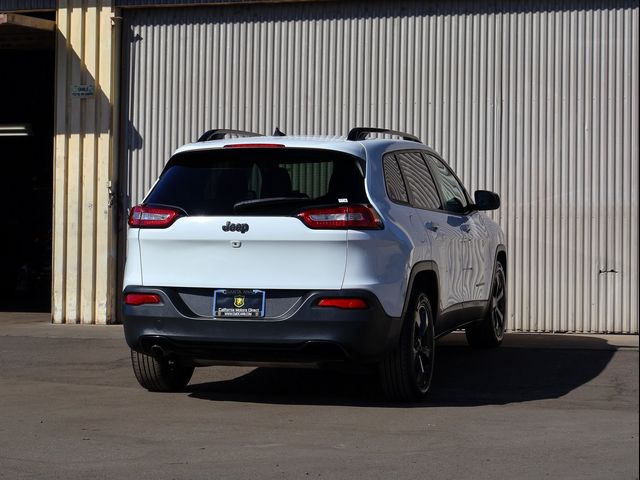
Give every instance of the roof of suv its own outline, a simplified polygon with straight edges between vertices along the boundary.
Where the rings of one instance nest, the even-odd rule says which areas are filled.
[[[377,138],[362,140],[349,140],[345,137],[325,136],[265,136],[230,138],[216,140],[202,141],[186,144],[177,149],[175,153],[223,148],[229,145],[247,145],[247,148],[254,144],[258,148],[262,145],[281,145],[285,147],[323,149],[347,153],[365,159],[369,156],[376,153],[382,153],[394,146],[393,150],[410,149],[419,149],[433,152],[433,150],[422,143],[407,140],[393,139],[381,139]]]

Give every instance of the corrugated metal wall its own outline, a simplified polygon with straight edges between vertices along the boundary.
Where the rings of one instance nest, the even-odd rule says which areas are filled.
[[[496,2],[479,7],[469,2],[395,2],[391,4],[364,2],[138,10],[127,11],[124,33],[125,65],[125,175],[129,205],[140,200],[174,149],[214,126],[269,132],[277,125],[286,132],[300,134],[344,134],[355,125],[383,126],[415,133],[447,158],[470,189],[487,188],[501,193],[504,206],[495,214],[507,234],[509,253],[509,326],[511,330],[638,333],[638,112],[639,14],[637,2],[562,3]]]
[[[0,11],[4,12],[24,10],[54,10],[56,7],[56,0],[0,0]]]
[[[327,1],[325,0],[115,0],[115,6],[120,7],[156,6],[171,6],[194,5],[219,4],[244,4],[267,3],[299,2],[302,1]]]
[[[53,249],[53,322],[58,323],[111,323],[115,318],[113,307],[114,303],[116,242],[112,204],[110,194],[111,182],[115,183],[113,163],[113,145],[118,137],[114,135],[112,107],[116,97],[115,82],[117,76],[115,68],[116,46],[112,17],[114,13],[109,0],[60,0],[57,11],[56,66],[56,98],[54,182]],[[74,85],[91,85],[94,89],[94,95],[84,98],[73,96],[72,91]]]

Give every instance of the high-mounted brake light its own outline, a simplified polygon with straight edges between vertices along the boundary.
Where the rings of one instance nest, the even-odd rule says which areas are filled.
[[[154,207],[143,205],[137,205],[132,208],[129,215],[128,223],[130,227],[139,228],[166,228],[173,224],[175,220],[181,216],[181,212],[177,210],[165,207]]]
[[[157,304],[161,303],[161,299],[159,295],[155,294],[137,293],[130,293],[125,295],[124,302],[128,305],[138,306],[148,304]]]
[[[358,298],[347,298],[340,297],[336,298],[324,298],[318,301],[318,307],[331,307],[343,309],[364,309],[369,307],[365,299]]]
[[[244,143],[240,144],[229,144],[224,146],[223,148],[282,148],[286,147],[282,144],[259,143]]]
[[[296,216],[311,229],[379,229],[383,228],[383,223],[378,215],[372,207],[364,205],[351,205],[349,206],[344,206],[325,208],[319,208],[309,209],[301,212]]]

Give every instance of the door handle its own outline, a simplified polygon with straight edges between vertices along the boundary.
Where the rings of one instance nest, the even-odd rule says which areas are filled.
[[[425,228],[433,232],[437,232],[437,231],[439,227],[436,223],[432,222],[428,222],[426,223],[425,224]]]
[[[467,224],[462,224],[460,227],[460,228],[463,232],[468,233],[471,229],[471,227]]]

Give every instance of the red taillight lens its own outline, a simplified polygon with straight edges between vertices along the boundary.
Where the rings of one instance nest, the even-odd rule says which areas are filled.
[[[182,214],[177,210],[164,207],[154,207],[143,205],[139,205],[132,208],[129,215],[128,223],[130,227],[141,228],[167,228]]]
[[[124,300],[125,304],[137,306],[147,304],[157,304],[161,303],[161,299],[159,295],[155,294],[137,293],[130,293],[126,294]]]
[[[349,206],[326,208],[320,208],[305,210],[297,215],[309,228],[318,229],[345,229],[349,228],[360,229],[381,229],[383,225],[379,217],[372,207],[361,205],[351,205]]]
[[[331,307],[343,309],[364,309],[368,308],[368,304],[364,299],[358,298],[339,298],[324,298],[319,301],[318,304],[319,307]]]
[[[241,144],[229,144],[224,146],[223,148],[284,148],[284,144],[278,144],[258,143],[246,143]]]

